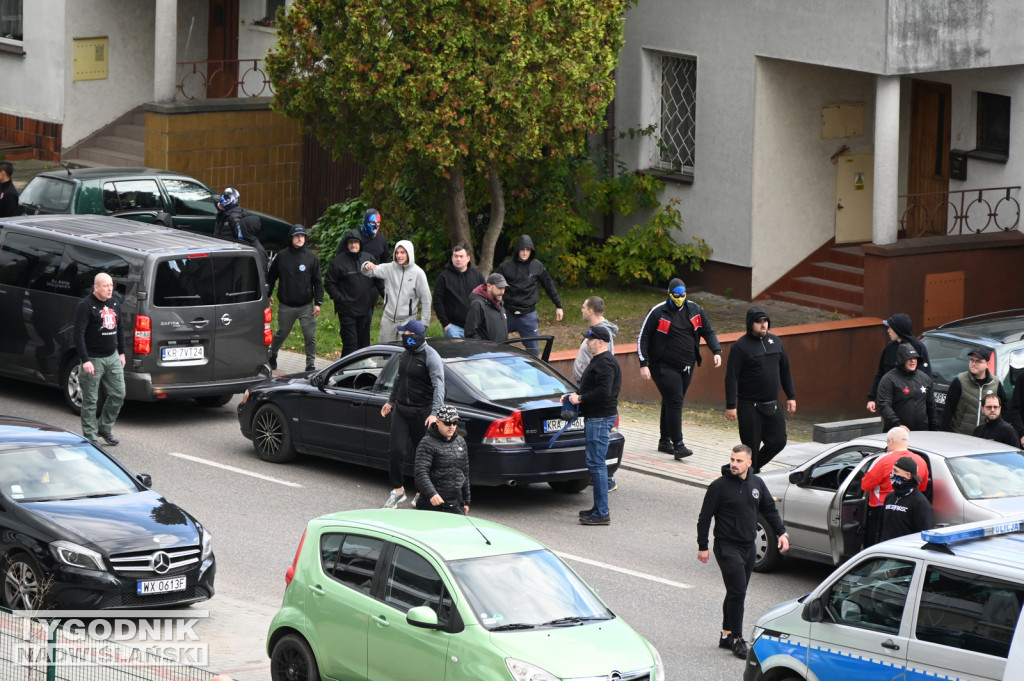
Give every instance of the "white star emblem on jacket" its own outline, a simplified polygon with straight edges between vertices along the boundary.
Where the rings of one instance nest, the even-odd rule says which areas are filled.
[[[919,389],[922,394],[925,394],[927,391],[927,387],[925,386],[921,386]]]
[[[768,342],[767,340],[768,344],[774,344],[774,340],[770,338],[769,337]]]

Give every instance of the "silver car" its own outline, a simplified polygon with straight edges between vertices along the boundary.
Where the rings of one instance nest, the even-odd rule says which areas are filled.
[[[790,536],[790,556],[837,565],[861,549],[868,498],[859,485],[864,473],[885,449],[885,434],[876,434],[833,445],[807,443],[787,448],[774,461],[791,466],[760,474],[770,490]],[[939,526],[989,519],[1024,511],[1024,453],[996,442],[945,432],[913,431],[909,449],[925,458],[930,472],[926,494],[933,507],[933,522]],[[763,518],[759,518],[755,571],[766,572],[778,568],[783,556],[777,551],[777,537]]]

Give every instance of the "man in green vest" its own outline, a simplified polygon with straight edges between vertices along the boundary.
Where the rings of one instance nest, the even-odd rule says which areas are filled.
[[[977,427],[987,422],[983,408],[984,396],[989,395],[997,395],[1000,399],[1000,403],[1006,403],[1005,393],[999,380],[989,371],[988,364],[991,357],[991,349],[981,346],[972,348],[968,354],[968,370],[959,374],[950,384],[939,429],[968,435],[972,435]]]

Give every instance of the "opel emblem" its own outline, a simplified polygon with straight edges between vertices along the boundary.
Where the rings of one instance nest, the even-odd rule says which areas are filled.
[[[220,319],[222,323],[226,326],[231,325],[229,324],[233,321],[229,314],[226,313],[222,315]]]
[[[151,569],[158,574],[165,574],[171,567],[171,560],[169,555],[163,551],[159,551],[154,553],[151,559]]]
[[[621,677],[621,673],[617,671],[613,671],[609,676],[609,681],[621,681],[622,675]]]

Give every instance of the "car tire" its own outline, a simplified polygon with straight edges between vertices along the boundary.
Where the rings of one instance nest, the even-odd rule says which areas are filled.
[[[581,492],[587,488],[590,483],[589,479],[574,479],[576,480],[549,481],[548,484],[554,491],[565,494],[572,494]]]
[[[275,644],[271,653],[271,659],[270,674],[272,681],[321,681],[315,657],[309,646],[301,636],[294,634],[288,634],[283,637]]]
[[[288,423],[281,409],[272,404],[266,404],[259,408],[254,417],[252,427],[252,440],[258,457],[264,461],[274,463],[286,463],[295,459],[296,453],[292,445]]]
[[[782,558],[777,546],[778,538],[775,532],[762,515],[758,515],[758,519],[755,538],[755,562],[753,570],[757,572],[770,572],[778,568]]]
[[[80,415],[82,408],[82,391],[79,379],[79,374],[81,370],[81,363],[77,361],[77,358],[68,358],[63,364],[60,372],[59,385],[66,404],[71,411],[76,415]]]
[[[214,408],[221,407],[229,403],[233,397],[233,394],[229,393],[228,394],[200,396],[193,399],[198,406],[206,408]]]
[[[12,610],[36,610],[42,607],[47,582],[44,574],[37,561],[27,553],[19,552],[12,555],[4,561],[4,567],[2,593],[2,601],[4,606]]]

